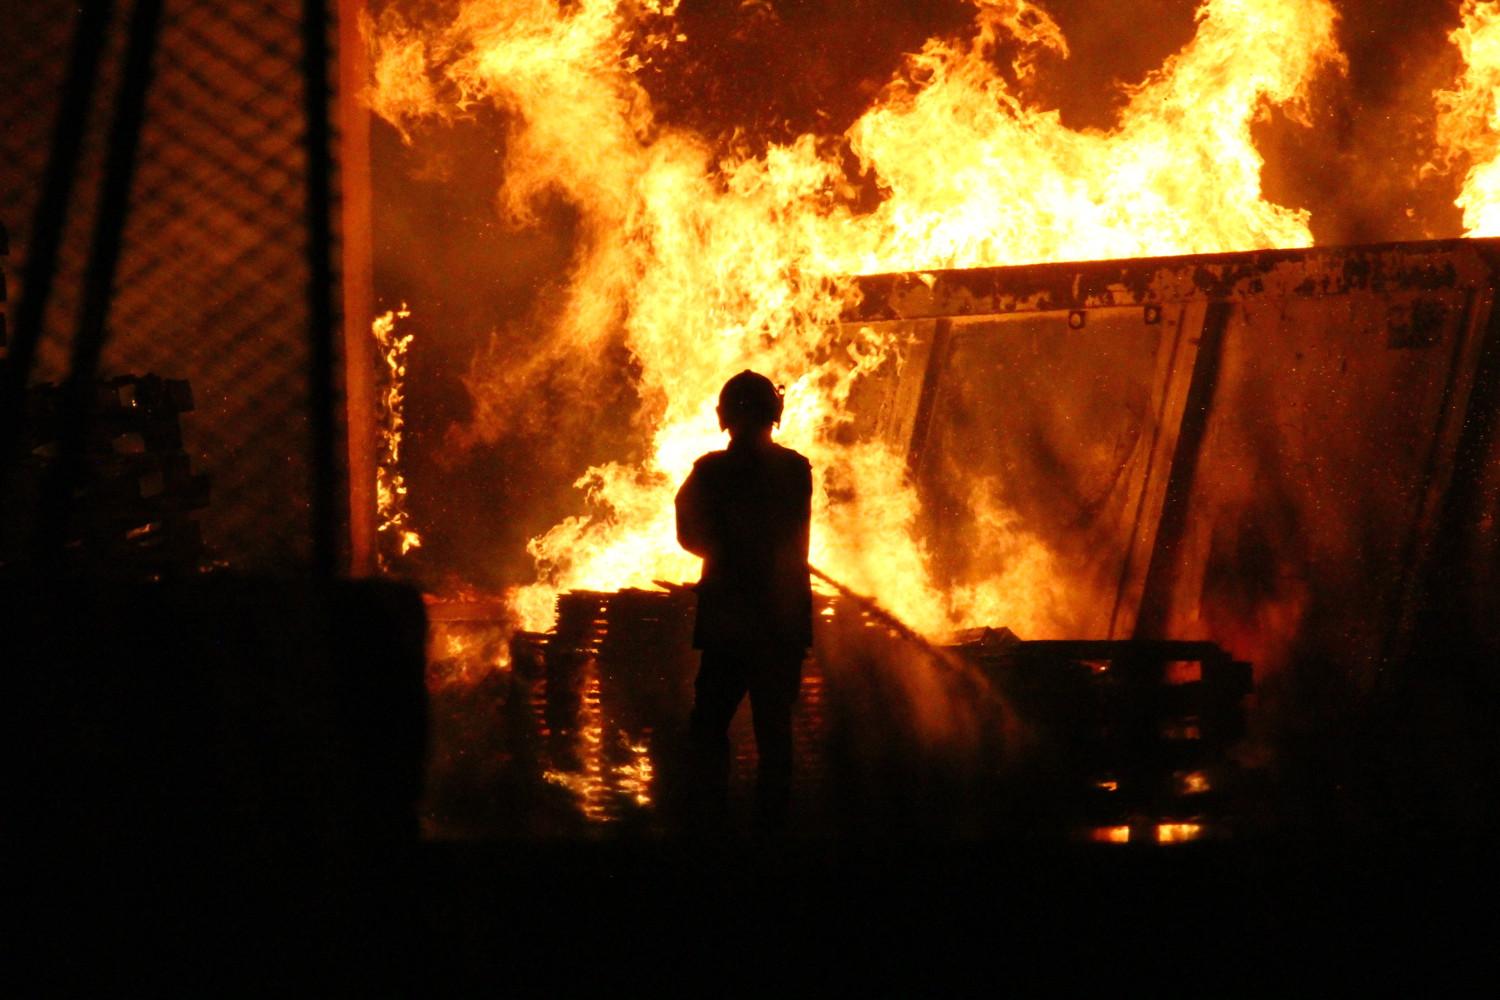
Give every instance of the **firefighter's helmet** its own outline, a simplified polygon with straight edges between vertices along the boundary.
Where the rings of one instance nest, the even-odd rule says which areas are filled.
[[[722,426],[729,429],[741,426],[756,427],[780,424],[784,403],[782,391],[766,377],[747,369],[730,378],[723,387],[719,397],[718,412]]]

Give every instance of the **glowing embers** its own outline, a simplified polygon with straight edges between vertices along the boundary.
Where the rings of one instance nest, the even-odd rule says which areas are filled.
[[[1144,838],[1138,837],[1130,825],[1119,825],[1095,828],[1089,831],[1086,839],[1098,843],[1120,844],[1135,843],[1143,839],[1155,844],[1177,844],[1200,840],[1206,835],[1202,824],[1194,822],[1157,823],[1144,829],[1149,836]]]
[[[1148,842],[1164,844],[1182,843],[1202,839],[1210,835],[1209,830],[1200,817],[1163,822],[1144,817],[1137,817],[1134,823],[1121,823],[1090,828],[1084,831],[1082,839],[1099,843],[1133,843]],[[1171,778],[1171,783],[1179,796],[1194,796],[1209,792],[1214,785],[1203,771],[1176,772]],[[1104,777],[1094,781],[1093,786],[1097,791],[1113,796],[1120,792],[1120,781],[1112,777]]]
[[[1202,835],[1203,829],[1200,824],[1189,822],[1159,824],[1156,828],[1156,842],[1165,844],[1189,842],[1198,839]]]
[[[631,798],[636,806],[650,806],[654,770],[649,753],[649,745],[644,742],[630,742],[624,733],[620,733],[623,748],[635,756],[635,761],[616,766],[615,772],[618,777],[620,790]]]

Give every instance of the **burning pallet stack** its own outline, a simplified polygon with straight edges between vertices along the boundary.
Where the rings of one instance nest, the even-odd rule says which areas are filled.
[[[64,570],[108,573],[112,578],[149,579],[190,574],[200,569],[205,554],[199,526],[191,514],[209,504],[209,477],[194,473],[183,446],[180,415],[195,408],[189,382],[149,374],[121,376],[99,381],[93,388],[80,479],[73,492],[63,549]],[[56,469],[64,423],[67,418],[64,388],[42,383],[27,389],[22,455],[13,489],[18,511],[35,511]],[[4,563],[12,565],[25,558],[28,541],[18,533],[7,537]]]
[[[997,691],[1005,711],[974,697],[974,683],[891,629],[855,601],[819,595],[815,646],[807,665],[796,725],[800,821],[815,828],[830,823],[895,833],[966,829],[1125,841],[1171,842],[1227,833],[1233,811],[1224,793],[1234,777],[1228,750],[1242,735],[1250,669],[1210,642],[1022,641],[1004,629],[969,631],[945,652],[969,664]],[[588,819],[671,826],[669,803],[678,784],[669,734],[679,731],[690,709],[696,657],[690,647],[694,600],[689,590],[572,592],[558,598],[556,625],[549,633],[520,633],[513,638],[509,727],[519,767],[571,792],[573,805]],[[736,735],[741,788],[753,778],[753,740],[742,714]]]
[[[508,719],[513,757],[523,771],[567,792],[572,806],[591,822],[646,822],[649,807],[660,794],[661,777],[670,784],[671,774],[653,773],[662,757],[656,735],[673,727],[691,704],[693,599],[690,592],[625,590],[613,593],[574,591],[558,597],[555,624],[549,633],[517,632],[511,647],[512,677]]]
[[[680,784],[680,739],[692,704],[697,655],[691,644],[696,597],[689,588],[674,587],[666,591],[570,592],[558,597],[555,627],[549,633],[517,632],[511,645],[512,687],[509,698],[513,751],[519,765],[572,792],[587,819],[670,825],[672,805]],[[805,798],[817,795],[813,786],[821,775],[821,674],[815,659],[807,664],[794,734],[799,761],[798,790]],[[735,787],[742,793],[752,781],[756,759],[747,714],[742,714],[735,724]]]

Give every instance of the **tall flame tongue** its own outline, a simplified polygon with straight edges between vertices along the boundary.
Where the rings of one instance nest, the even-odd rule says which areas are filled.
[[[1461,10],[1461,24],[1448,37],[1459,48],[1465,67],[1454,89],[1435,93],[1439,111],[1437,123],[1438,157],[1444,168],[1466,157],[1471,165],[1456,203],[1463,211],[1467,236],[1500,236],[1500,4],[1466,0]]]
[[[883,445],[836,443],[851,386],[901,346],[866,329],[848,349],[829,350],[829,336],[849,293],[849,274],[1306,245],[1311,242],[1306,213],[1264,202],[1250,124],[1272,104],[1296,113],[1318,68],[1341,63],[1328,0],[1208,0],[1193,41],[1130,93],[1126,110],[1110,131],[1068,129],[1055,111],[1032,106],[992,65],[1002,38],[1020,46],[1014,70],[1023,90],[1041,53],[1067,54],[1063,36],[1048,14],[1026,0],[977,0],[976,31],[966,44],[929,40],[897,83],[840,138],[806,135],[754,157],[718,149],[703,135],[657,123],[637,73],[642,52],[685,41],[672,26],[676,0],[468,0],[450,26],[421,31],[387,18],[376,30],[376,110],[404,130],[425,116],[447,117],[469,102],[492,100],[509,114],[501,208],[516,226],[534,225],[533,205],[560,196],[578,212],[580,236],[562,307],[539,333],[538,358],[590,358],[621,331],[637,365],[650,455],[643,462],[592,467],[579,481],[595,513],[566,519],[530,544],[541,580],[514,595],[525,625],[545,628],[560,588],[612,589],[696,576],[698,563],[675,545],[671,497],[697,455],[723,445],[712,408],[724,378],[748,366],[788,385],[782,440],[810,456],[817,471],[812,561],[929,634],[972,623],[1004,622],[1033,634],[1053,633],[1056,575],[1048,553],[1000,510],[975,511],[994,532],[998,569],[991,577],[935,588],[917,527],[918,502],[904,475],[904,458]],[[860,212],[838,155],[845,141],[885,195],[876,210]]]
[[[378,558],[381,569],[389,569],[390,554],[404,556],[421,546],[421,536],[410,527],[406,506],[407,488],[402,470],[401,448],[405,424],[404,411],[404,387],[407,353],[414,336],[411,332],[398,332],[397,324],[411,315],[405,304],[398,310],[390,310],[373,320],[371,330],[385,365],[384,384],[379,394],[378,407],[381,416],[380,451],[376,469],[378,531],[392,537],[391,543],[380,548]]]

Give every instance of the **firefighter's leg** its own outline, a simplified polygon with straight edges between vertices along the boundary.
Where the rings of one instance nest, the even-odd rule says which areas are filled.
[[[747,690],[747,680],[743,658],[726,649],[709,647],[703,651],[695,687],[695,700],[690,722],[690,738],[692,762],[692,819],[699,822],[714,823],[721,821],[726,811],[731,753],[728,730],[734,715]]]
[[[792,709],[800,686],[803,651],[799,649],[784,650],[776,649],[763,654],[752,675],[749,686],[759,761],[756,802],[757,809],[756,820],[761,829],[776,830],[784,826],[788,814],[793,769]]]

